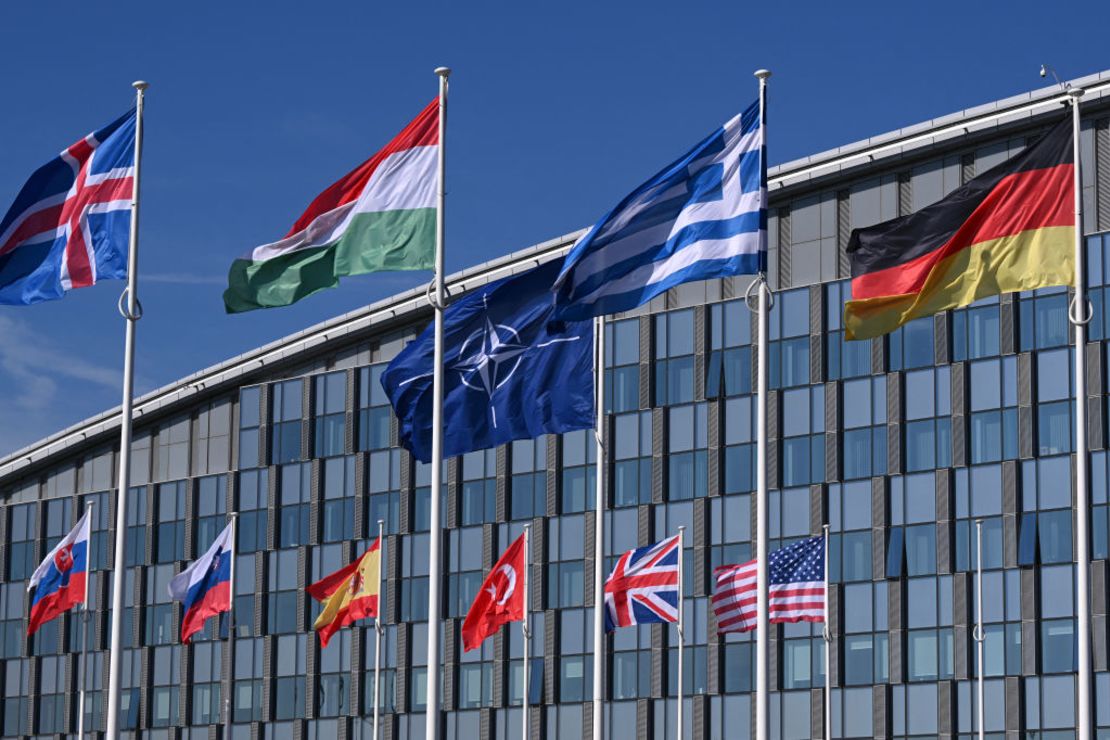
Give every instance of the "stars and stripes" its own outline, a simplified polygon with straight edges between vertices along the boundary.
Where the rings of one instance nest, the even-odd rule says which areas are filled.
[[[93,285],[99,279],[120,279],[126,276],[131,201],[133,196],[136,113],[132,110],[112,123],[78,140],[32,174],[0,223],[0,304],[24,305],[62,297],[67,290]]]
[[[576,320],[633,309],[672,287],[685,282],[760,272],[766,268],[767,212],[765,139],[758,101],[627,196],[580,239],[567,256],[556,286],[556,311],[560,318]]]
[[[678,622],[680,539],[677,535],[660,542],[625,552],[618,560],[604,587],[606,630],[648,623]]]
[[[770,622],[824,622],[826,590],[825,577],[825,550],[823,537],[814,537],[797,542],[771,553],[768,558],[768,613]],[[749,631],[757,627],[757,561],[753,560],[743,564],[718,566],[714,572],[716,585],[712,600],[720,633]]]

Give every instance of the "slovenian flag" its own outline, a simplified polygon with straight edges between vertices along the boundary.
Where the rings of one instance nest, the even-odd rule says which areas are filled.
[[[168,591],[172,599],[183,602],[185,613],[182,623],[182,643],[189,643],[191,635],[203,629],[205,621],[210,617],[231,610],[231,568],[234,555],[233,538],[233,526],[229,523],[204,554],[169,582]]]
[[[438,139],[438,100],[431,103],[384,148],[318,195],[281,241],[260,246],[233,262],[229,272],[229,286],[223,297],[228,314],[288,305],[316,292],[338,285],[339,277],[380,271],[433,269],[435,240]]]
[[[86,511],[78,523],[51,551],[33,573],[28,586],[28,591],[34,589],[35,593],[31,608],[27,634],[32,636],[41,625],[53,619],[74,606],[85,602],[88,561],[88,547],[91,525],[90,511]]]

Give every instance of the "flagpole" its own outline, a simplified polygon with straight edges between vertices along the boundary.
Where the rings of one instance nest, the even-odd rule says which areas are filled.
[[[677,682],[677,688],[676,737],[680,740],[684,737],[683,712],[684,686],[683,682],[684,676],[684,667],[683,663],[684,651],[684,593],[683,562],[685,526],[678,526],[679,545],[678,566],[678,602],[677,606],[678,618],[677,625],[678,647]]]
[[[231,529],[231,537],[229,591],[230,607],[228,615],[228,635],[227,639],[228,659],[228,688],[224,703],[225,707],[225,729],[224,740],[230,740],[232,735],[233,707],[235,652],[235,613],[237,554],[237,512],[231,512],[228,516]]]
[[[378,612],[375,618],[374,698],[373,711],[373,740],[379,740],[379,725],[381,642],[383,628],[381,623],[382,607],[382,567],[384,563],[384,520],[379,518],[378,524],[379,559]]]
[[[82,604],[81,621],[82,644],[80,658],[80,686],[78,708],[78,725],[77,736],[78,740],[84,740],[85,732],[85,710],[87,667],[87,627],[89,615],[88,608],[89,576],[90,572],[91,537],[89,542],[86,546],[86,579],[85,592]],[[94,518],[92,514],[95,504],[94,500],[86,503],[86,511],[89,517],[90,525]]]
[[[120,311],[126,321],[125,330],[124,368],[120,426],[120,441],[110,624],[108,699],[106,726],[106,737],[115,740],[119,733],[119,714],[122,659],[121,646],[124,601],[123,596],[125,576],[125,547],[127,527],[127,496],[130,485],[130,463],[133,399],[134,353],[136,323],[141,317],[141,309],[137,296],[137,259],[141,157],[143,138],[143,108],[145,91],[149,85],[143,81],[137,81],[132,84],[136,91],[136,121],[133,182],[129,239],[127,288],[120,300]]]
[[[522,628],[523,646],[523,653],[522,740],[527,740],[530,728],[529,719],[529,687],[530,639],[531,635],[529,618],[530,614],[529,572],[531,567],[530,544],[530,524],[525,524],[523,532],[524,563],[522,594],[524,608]]]
[[[756,497],[757,519],[756,555],[757,565],[756,716],[755,740],[768,740],[768,707],[769,703],[768,682],[768,572],[767,551],[768,547],[767,526],[768,521],[767,502],[767,392],[768,364],[767,360],[768,300],[769,288],[764,274],[760,274],[754,283],[758,291],[757,384],[757,484]],[[767,79],[772,75],[770,71],[763,69],[754,72],[759,81],[760,121],[766,146],[765,116]]]
[[[979,740],[984,740],[984,645],[985,637],[983,629],[982,550],[982,519],[977,519],[975,523],[977,540],[977,560],[976,591],[977,611],[975,632],[973,636],[976,643],[978,668],[977,673],[977,710],[978,736]]]
[[[595,515],[593,655],[593,740],[603,740],[603,698],[604,694],[603,677],[604,647],[604,546],[604,464],[605,452],[603,442],[605,415],[604,403],[605,395],[604,361],[605,349],[605,321],[603,316],[595,318],[594,328],[595,344],[594,370],[596,423],[595,428]]]
[[[830,627],[829,592],[829,525],[823,525],[824,544],[824,621],[823,630],[824,644],[825,678],[824,694],[825,704],[825,729],[824,736],[826,740],[831,740],[832,736],[831,727],[831,688],[832,684],[831,673],[831,646],[832,636]]]
[[[440,501],[443,458],[443,355],[445,292],[444,288],[445,180],[445,138],[449,68],[437,67],[434,72],[439,78],[438,163],[435,271],[432,305],[434,309],[434,365],[433,370],[431,491],[430,495],[427,660],[426,740],[437,740],[439,736],[440,676],[440,655],[441,523]]]
[[[1075,298],[1068,315],[1074,327],[1076,416],[1076,482],[1077,498],[1076,557],[1077,611],[1078,691],[1077,740],[1090,740],[1092,719],[1091,694],[1091,664],[1089,574],[1089,526],[1088,455],[1086,393],[1086,325],[1090,318],[1084,280],[1083,217],[1080,164],[1080,98],[1084,93],[1084,89],[1070,88],[1066,92],[1071,99],[1073,118],[1073,176],[1075,219]]]

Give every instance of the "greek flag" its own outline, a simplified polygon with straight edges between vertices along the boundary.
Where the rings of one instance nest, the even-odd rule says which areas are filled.
[[[593,226],[570,250],[556,284],[556,313],[563,319],[576,320],[633,309],[672,287],[687,282],[765,271],[767,236],[767,203],[764,129],[758,101],[634,191]]]

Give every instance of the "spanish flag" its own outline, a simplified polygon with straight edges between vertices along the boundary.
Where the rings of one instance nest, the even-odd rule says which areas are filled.
[[[381,538],[379,537],[362,556],[347,566],[327,576],[307,587],[307,592],[316,600],[324,603],[324,607],[314,624],[314,629],[318,631],[321,647],[325,647],[334,632],[360,619],[379,616],[380,565]]]
[[[1072,122],[1068,116],[1022,152],[972,180],[943,199],[915,213],[853,232],[848,246],[852,276],[852,299],[845,305],[845,326],[847,339],[865,339],[885,334],[916,318],[967,305],[987,296],[1073,283],[1075,275],[1074,254],[1075,233]]]

